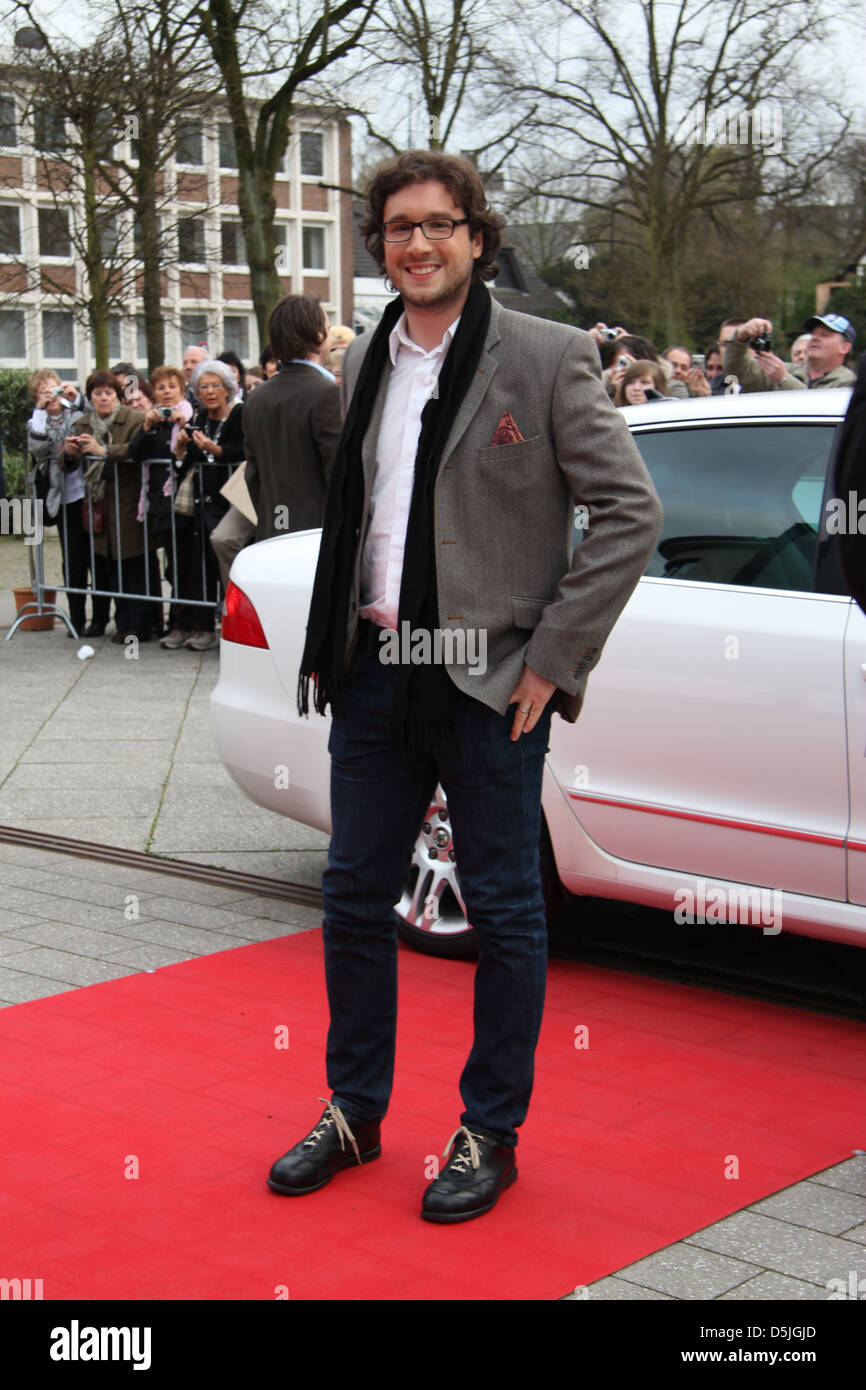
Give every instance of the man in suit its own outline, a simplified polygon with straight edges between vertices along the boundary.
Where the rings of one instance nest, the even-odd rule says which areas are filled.
[[[260,541],[285,532],[318,527],[323,521],[328,481],[341,431],[339,392],[327,365],[330,348],[330,325],[319,301],[310,295],[289,294],[279,301],[268,321],[269,341],[279,363],[279,370],[256,391],[245,404],[246,483],[258,517],[254,539]]]
[[[235,556],[246,544],[293,531],[319,527],[323,521],[328,482],[341,430],[339,395],[334,376],[326,369],[330,347],[330,325],[319,301],[310,295],[287,295],[278,302],[269,319],[268,330],[280,367],[244,402],[245,482],[258,518],[255,525],[233,506],[209,538],[220,567],[223,591],[227,590],[229,573]]]
[[[482,282],[493,277],[502,220],[488,208],[482,184],[471,163],[439,152],[414,151],[386,163],[372,181],[363,235],[400,297],[389,304],[378,330],[353,342],[344,361],[344,398],[349,404],[331,485],[299,686],[299,707],[306,712],[311,680],[317,711],[332,705],[332,842],[323,882],[325,967],[331,1018],[326,1057],[331,1098],[315,1128],[272,1166],[268,1184],[277,1192],[294,1196],[317,1190],[342,1168],[376,1159],[393,1076],[396,1005],[396,913],[417,831],[439,780],[446,791],[464,899],[480,945],[475,979],[474,1044],[459,1081],[465,1109],[449,1144],[450,1160],[424,1193],[421,1216],[440,1223],[462,1222],[488,1212],[516,1178],[515,1145],[529,1102],[545,989],[546,926],[538,863],[541,786],[552,709],[576,719],[585,681],[656,543],[662,510],[625,423],[602,387],[596,347],[583,331],[500,309]],[[572,559],[576,502],[587,521]]]

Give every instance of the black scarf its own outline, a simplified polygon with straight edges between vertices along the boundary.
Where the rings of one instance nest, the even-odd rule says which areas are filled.
[[[298,713],[309,714],[309,679],[315,676],[314,707],[322,715],[330,702],[336,716],[344,714],[343,690],[348,614],[357,547],[362,541],[364,486],[362,444],[372,416],[382,374],[388,359],[390,333],[404,310],[400,296],[387,307],[364,358],[340,440],[331,480],[298,686]],[[412,630],[432,633],[438,626],[433,496],[441,455],[461,403],[473,379],[486,340],[491,312],[491,295],[480,281],[472,284],[453,339],[439,375],[437,390],[423,408],[406,538],[399,605],[398,632],[407,620]],[[401,750],[431,751],[442,736],[454,736],[457,691],[443,664],[398,665],[392,716],[394,742]]]

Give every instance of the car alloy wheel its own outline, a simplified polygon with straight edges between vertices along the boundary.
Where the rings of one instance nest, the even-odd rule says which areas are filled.
[[[468,921],[460,888],[446,799],[441,786],[437,787],[413,851],[408,879],[400,900],[396,905],[399,937],[408,944],[429,954],[452,958],[473,958],[477,953],[476,933]]]

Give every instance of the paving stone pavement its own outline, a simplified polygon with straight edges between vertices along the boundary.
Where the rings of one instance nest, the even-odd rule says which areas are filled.
[[[95,656],[82,661],[63,627],[2,640],[15,614],[10,587],[27,582],[27,557],[20,539],[0,535],[0,824],[9,825],[319,886],[328,837],[252,805],[218,762],[209,723],[208,698],[218,676],[218,653],[164,652],[156,642],[140,646],[135,660],[105,638],[94,642]],[[0,843],[0,1008],[218,951],[321,926],[319,911],[176,877]],[[866,1299],[866,1156],[857,1154],[591,1284],[563,1294],[564,1300],[826,1301],[833,1289],[856,1289]],[[59,578],[60,565],[56,539],[46,543],[46,578]],[[138,897],[139,917],[128,921],[124,911],[131,893]]]

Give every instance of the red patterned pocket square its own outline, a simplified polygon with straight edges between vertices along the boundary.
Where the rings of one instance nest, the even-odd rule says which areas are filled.
[[[525,441],[510,411],[505,411],[502,416],[491,440],[490,446],[511,444]]]

